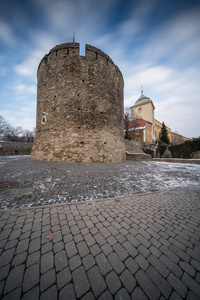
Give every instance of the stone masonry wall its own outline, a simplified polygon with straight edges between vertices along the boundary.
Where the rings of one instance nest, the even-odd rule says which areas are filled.
[[[90,45],[86,45],[86,56],[79,56],[79,43],[68,43],[54,47],[42,60],[38,68],[37,109],[36,132],[31,158],[37,160],[77,162],[116,162],[126,160],[125,151],[123,127],[123,90],[124,84],[122,75],[119,69],[105,53],[98,49]]]

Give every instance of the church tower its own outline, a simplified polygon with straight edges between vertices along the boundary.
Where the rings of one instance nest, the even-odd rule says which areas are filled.
[[[135,105],[131,106],[131,119],[143,119],[147,121],[151,124],[152,124],[152,130],[151,134],[152,136],[152,140],[156,141],[155,140],[155,122],[154,113],[155,107],[152,100],[148,97],[143,94],[143,87],[141,90],[141,95],[137,101],[136,100]]]

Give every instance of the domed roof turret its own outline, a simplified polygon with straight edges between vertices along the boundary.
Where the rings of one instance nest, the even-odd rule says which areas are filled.
[[[148,97],[143,94],[143,89],[141,92],[141,96],[139,98],[135,103],[135,105],[138,104],[136,105],[140,104],[150,101],[150,98]]]

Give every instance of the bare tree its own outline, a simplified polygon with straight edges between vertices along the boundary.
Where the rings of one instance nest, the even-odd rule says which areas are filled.
[[[14,127],[9,124],[1,115],[0,118],[0,134],[3,138],[4,140],[14,142],[26,142],[31,143],[33,142],[35,133],[33,129],[33,131],[25,130],[23,130],[22,127]]]
[[[127,139],[129,138],[128,133],[129,128],[129,124],[131,119],[130,113],[126,111],[124,114],[124,120],[125,134],[124,138]]]

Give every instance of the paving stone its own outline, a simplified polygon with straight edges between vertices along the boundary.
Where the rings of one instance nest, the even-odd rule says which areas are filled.
[[[41,252],[43,254],[48,252],[52,250],[53,244],[52,246],[52,242],[46,242],[46,243],[42,245]]]
[[[31,240],[31,242],[29,244],[29,249],[28,249],[30,254],[39,250],[41,246],[41,239],[39,238],[35,238],[37,239]]]
[[[129,295],[125,289],[123,288],[119,290],[115,296],[115,300],[121,300],[122,299],[131,300],[130,296]]]
[[[101,227],[103,228],[100,228],[99,232],[100,230],[100,233],[105,237],[103,238],[108,238],[111,234],[107,229],[106,227]]]
[[[127,259],[126,258],[125,264],[126,266],[133,275],[134,275],[139,268],[138,264],[135,262],[135,260],[130,257]]]
[[[51,287],[41,294],[40,300],[56,300],[58,299],[57,294],[57,288],[55,285]]]
[[[190,263],[196,270],[200,271],[200,263],[194,259],[191,259]]]
[[[61,290],[59,296],[59,300],[67,300],[65,299],[75,300],[77,299],[75,295],[75,292],[73,288],[72,284],[70,284],[68,285]]]
[[[195,259],[196,260],[200,262],[200,252],[199,251],[197,252],[193,250],[188,248],[186,251],[188,255],[189,255]]]
[[[115,237],[119,244],[120,243],[121,244],[126,241],[126,239],[120,232],[119,234],[115,236]]]
[[[31,254],[28,255],[26,265],[28,268],[31,264],[32,265],[36,263],[40,263],[40,251],[36,251],[38,252],[35,252]]]
[[[149,267],[149,263],[148,262],[145,258],[145,257],[140,254],[136,257],[135,258],[136,263],[137,262],[141,269],[145,270]]]
[[[179,265],[181,268],[183,270],[191,276],[194,277],[195,275],[195,270],[191,265],[186,262],[182,261],[181,262],[180,260]]]
[[[68,242],[66,245],[65,243],[65,247],[68,258],[70,258],[75,255],[77,254],[77,249],[75,245],[74,241],[72,241]]]
[[[107,243],[105,244],[101,247],[101,248],[105,255],[108,256],[113,250],[111,246]]]
[[[94,238],[99,246],[101,246],[106,243],[106,240],[101,233],[98,233],[94,235]]]
[[[176,254],[166,247],[164,246],[162,246],[158,249],[167,256],[170,260],[174,261],[174,263],[178,264],[178,263],[180,259]]]
[[[165,278],[167,278],[167,276],[168,276],[170,272],[168,268],[159,260],[153,255],[150,255],[148,258],[149,263]]]
[[[139,234],[136,236],[137,241],[138,239],[139,241],[139,242],[143,244],[146,248],[148,248],[152,245],[151,244],[146,238]]]
[[[156,286],[154,284],[146,274],[143,270],[139,270],[135,275],[135,277],[141,287],[145,293],[147,296],[148,294],[149,299],[159,299],[160,295],[160,293]]]
[[[10,249],[3,252],[0,258],[0,267],[2,267],[10,263],[13,257],[15,250],[15,248]]]
[[[31,300],[29,299],[39,300],[39,286],[37,286],[35,287],[27,292],[28,293],[25,293],[21,300]]]
[[[122,283],[128,292],[131,293],[136,286],[136,282],[135,279],[130,272],[126,269],[120,276],[120,279]]]
[[[64,235],[64,239],[63,237],[64,243],[67,243],[73,240],[73,238],[72,234],[68,234]]]
[[[72,276],[73,278],[75,291],[76,295],[78,298],[85,294],[89,289],[90,288],[90,284],[89,284],[85,270],[82,265],[81,267],[80,267],[72,272]]]
[[[25,272],[23,284],[23,291],[26,292],[31,289],[36,285],[39,283],[39,264],[34,264],[26,269]]]
[[[52,251],[51,251],[47,253],[46,253],[41,256],[41,272],[42,274],[53,268],[54,262],[54,257]]]
[[[157,287],[166,299],[168,299],[170,294],[172,290],[169,284],[156,270],[156,269],[151,266],[150,266],[147,271],[146,273],[153,282]],[[168,278],[169,278],[171,274],[170,274]]]
[[[115,253],[111,253],[110,255],[109,253],[108,259],[111,265],[117,274],[123,273],[122,272],[125,268],[125,266],[119,258]]]
[[[20,300],[21,298],[21,288],[18,288],[16,289],[1,299],[4,300]]]
[[[83,261],[83,264],[86,270],[86,271],[90,269],[95,263],[95,261],[92,255],[90,254],[86,256],[85,256],[82,261]]]
[[[56,271],[60,271],[61,270],[67,266],[68,266],[68,262],[66,254],[67,253],[63,250],[55,254],[55,263]]]
[[[84,239],[86,242],[88,246],[89,247],[90,247],[96,243],[95,239],[94,239],[90,233],[89,233],[85,235],[84,234]]]
[[[93,294],[92,292],[89,292],[80,299],[82,300],[95,300],[96,299]]]
[[[126,236],[126,237],[131,244],[136,248],[140,245],[140,243],[135,237],[130,234]]]
[[[184,299],[180,296],[179,295],[178,293],[174,291],[174,293],[173,291],[170,297],[170,300],[182,300]]]
[[[138,248],[139,253],[140,253],[146,258],[150,255],[150,251],[143,245],[140,245]]]
[[[183,273],[180,267],[171,260],[166,256],[165,255],[161,255],[160,260],[164,265],[165,263],[165,267],[166,265],[168,269],[169,268],[177,277],[181,277],[182,273]]]
[[[127,253],[133,257],[133,258],[138,255],[138,251],[129,241],[125,241],[122,245]]]
[[[150,254],[151,253],[158,258],[160,257],[161,253],[159,249],[152,245],[149,249],[150,250]]]
[[[42,292],[48,288],[55,283],[56,280],[55,271],[56,270],[52,269],[50,270],[41,276],[40,281],[40,286],[41,292]]]
[[[70,233],[70,227],[67,225],[65,225],[61,227],[61,231],[63,235],[64,236]]]
[[[10,266],[10,264],[7,265],[3,267],[1,267],[0,274],[0,281],[1,281],[6,278],[9,272]]]
[[[116,244],[117,242],[116,238],[112,236],[111,236],[107,238],[107,242],[112,246]]]
[[[148,299],[140,287],[136,287],[132,294],[131,295],[131,299],[133,300],[137,300],[135,299],[140,300],[148,300]]]
[[[78,255],[77,255],[73,256],[73,257],[69,259],[69,264],[71,271],[75,270],[77,268],[81,265],[82,262],[80,256]]]
[[[112,268],[106,257],[103,253],[101,253],[95,257],[95,259],[99,268],[99,269],[102,274],[102,275],[106,276],[105,275],[112,270]]]
[[[167,280],[168,280],[169,283],[176,291],[181,297],[185,298],[187,292],[187,288],[183,282],[173,274],[171,272],[170,274]]]
[[[97,266],[95,266],[91,268],[87,273],[91,287],[95,297],[97,298],[106,288],[106,285],[104,280]]]
[[[113,298],[110,292],[109,291],[105,291],[98,299],[99,300],[113,300]]]
[[[107,275],[105,281],[106,279],[106,282],[108,286],[108,288],[111,293],[111,294],[115,294],[120,288],[121,287],[121,283],[119,279],[117,274],[113,271]]]
[[[83,236],[80,234],[78,234],[74,236],[74,239],[75,243],[80,243],[78,242],[83,241]]]
[[[78,251],[80,255],[82,258],[88,254],[89,254],[89,250],[85,242],[86,241],[81,241],[83,242],[79,242],[77,245]]]
[[[20,286],[22,282],[25,267],[23,264],[12,269],[9,274],[7,278],[4,290],[4,293],[9,293]]]
[[[199,284],[191,277],[186,273],[184,273],[182,277],[182,282],[191,290],[198,296],[200,295],[200,284]]]
[[[66,268],[61,271],[57,273],[57,285],[59,290],[71,281],[72,278],[71,273],[69,267]]]
[[[199,300],[199,296],[195,295],[192,291],[189,291],[187,295],[187,300]]]
[[[124,261],[128,256],[128,254],[122,246],[118,243],[114,245],[113,248],[114,250],[122,261]]]
[[[94,245],[90,248],[90,250],[91,252],[93,256],[94,256],[98,255],[101,251],[100,247],[96,244]]]
[[[25,262],[27,257],[27,252],[23,252],[23,253],[18,254],[14,256],[12,263],[12,266],[17,266]]]

